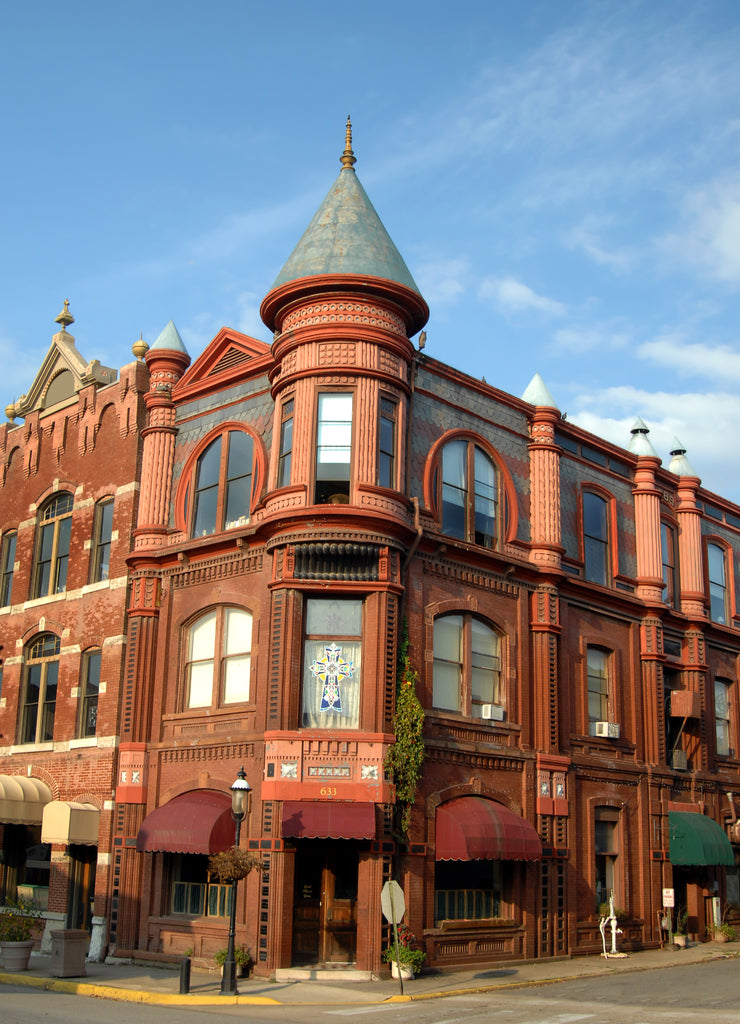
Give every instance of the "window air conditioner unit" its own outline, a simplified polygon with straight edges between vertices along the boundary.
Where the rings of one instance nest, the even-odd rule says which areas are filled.
[[[614,739],[620,738],[620,724],[602,721],[592,722],[592,735],[598,737],[604,737]]]
[[[481,704],[481,718],[489,720],[500,721],[504,720],[504,710],[502,706],[494,704]]]
[[[671,767],[675,770],[684,771],[688,770],[687,753],[682,750],[674,750],[671,759]]]

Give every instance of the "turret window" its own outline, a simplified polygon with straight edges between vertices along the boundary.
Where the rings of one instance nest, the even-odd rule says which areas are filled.
[[[378,466],[378,486],[392,488],[396,487],[396,467],[397,449],[396,445],[397,407],[395,403],[385,398],[381,398],[380,405],[379,429]]]
[[[349,501],[352,448],[352,432],[353,398],[351,394],[337,393],[319,393],[318,401],[317,445],[315,503],[345,503]]]

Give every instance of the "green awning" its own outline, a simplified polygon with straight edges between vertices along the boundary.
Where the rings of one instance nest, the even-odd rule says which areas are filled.
[[[734,866],[734,857],[731,843],[723,830],[714,820],[700,813],[669,811],[669,834],[670,838],[669,855],[672,864],[689,866],[712,865]]]

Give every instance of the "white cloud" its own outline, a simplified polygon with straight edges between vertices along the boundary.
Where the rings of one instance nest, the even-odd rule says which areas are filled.
[[[661,248],[672,255],[682,256],[703,267],[711,276],[733,285],[740,285],[740,178],[734,177],[715,181],[688,196],[685,202],[687,225],[685,231],[674,234],[662,240]]]
[[[735,501],[740,500],[740,486],[734,482],[740,480],[740,450],[735,442],[740,430],[740,405],[735,394],[723,391],[671,393],[660,391],[652,392],[630,386],[618,386],[579,395],[575,400],[575,412],[569,412],[568,420],[626,449],[630,440],[630,430],[639,415],[650,429],[650,440],[667,468],[674,438],[678,437],[686,447],[688,460],[707,488]]]
[[[487,277],[479,285],[479,298],[490,302],[503,313],[521,313],[534,312],[543,314],[549,317],[556,317],[564,315],[568,309],[563,303],[538,294],[527,285],[510,276],[503,278]]]
[[[680,374],[713,378],[724,381],[740,381],[740,353],[727,345],[712,346],[699,343],[684,344],[678,335],[664,335],[652,341],[645,342],[637,348],[637,354],[640,358],[668,368]]]

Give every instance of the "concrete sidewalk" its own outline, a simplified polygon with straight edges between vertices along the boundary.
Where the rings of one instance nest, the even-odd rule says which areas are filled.
[[[623,958],[607,959],[597,956],[574,959],[540,960],[527,963],[513,962],[475,970],[424,974],[405,984],[402,997],[398,981],[387,979],[376,981],[358,980],[357,972],[315,971],[308,980],[289,980],[239,979],[237,996],[221,996],[220,991],[220,972],[192,968],[189,994],[181,996],[179,970],[136,963],[87,963],[85,977],[60,979],[51,976],[51,957],[34,953],[28,971],[14,974],[0,970],[0,984],[24,985],[59,992],[140,1003],[164,1005],[246,1004],[261,1005],[316,1005],[325,1006],[426,1000],[464,994],[494,992],[498,989],[550,984],[574,979],[657,969],[672,966],[686,966],[716,959],[740,957],[740,942],[722,943],[693,944],[686,949],[669,948],[632,953]]]

